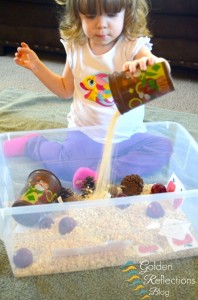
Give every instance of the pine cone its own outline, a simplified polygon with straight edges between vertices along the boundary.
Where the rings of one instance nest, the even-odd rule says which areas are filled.
[[[94,190],[95,188],[95,181],[93,177],[89,176],[87,177],[86,177],[83,183],[83,189],[89,188],[90,189]]]
[[[93,194],[93,189],[92,189],[88,187],[85,188],[81,190],[82,192],[81,197],[84,198],[89,198],[89,196]]]
[[[67,200],[69,199],[66,199],[74,195],[74,193],[70,188],[66,188],[62,187],[60,194],[61,197],[63,202],[69,201]]]
[[[143,190],[144,182],[142,178],[139,175],[135,174],[131,174],[133,175],[128,175],[123,178],[121,182],[122,192],[128,196],[137,195],[141,194],[142,190]]]

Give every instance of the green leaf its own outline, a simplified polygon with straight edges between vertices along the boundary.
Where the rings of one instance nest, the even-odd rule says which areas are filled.
[[[157,73],[151,72],[146,72],[146,76],[148,77],[152,77],[156,75],[157,75]]]
[[[153,70],[157,72],[160,68],[160,65],[156,64],[155,63],[152,67]]]

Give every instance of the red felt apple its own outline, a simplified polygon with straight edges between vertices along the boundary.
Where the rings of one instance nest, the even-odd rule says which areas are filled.
[[[157,251],[159,248],[157,245],[150,245],[148,246],[144,245],[140,245],[138,248],[140,253],[149,253]]]
[[[171,180],[168,184],[166,190],[167,188],[167,192],[174,192],[176,188],[176,186],[174,182],[172,181]]]
[[[180,207],[183,202],[183,198],[176,198],[175,200],[174,198],[173,205],[173,209],[175,209],[175,210]]]
[[[187,233],[184,239],[182,240],[177,239],[173,238],[172,240],[175,245],[179,246],[183,245],[190,244],[193,242],[193,239],[191,235]]]

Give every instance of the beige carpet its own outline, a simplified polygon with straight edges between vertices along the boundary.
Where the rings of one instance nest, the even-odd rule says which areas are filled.
[[[46,275],[35,277],[29,277],[17,279],[13,277],[9,262],[2,242],[0,242],[0,300],[66,300],[101,300],[105,299],[110,300],[140,300],[140,296],[135,296],[134,292],[127,281],[127,277],[122,273],[119,267],[89,271],[64,274]],[[13,64],[12,57],[0,57],[0,114],[0,118],[1,132],[13,130],[16,128],[20,130],[39,129],[53,127],[63,127],[65,123],[65,118],[68,107],[64,102],[49,94],[47,90],[35,79],[29,71],[21,69]],[[198,74],[192,71],[176,69],[174,73],[176,91],[147,106],[145,120],[148,121],[162,121],[166,120],[180,122],[194,137],[198,142],[197,91],[197,84]],[[155,284],[150,282],[146,288],[156,288],[157,295],[150,298],[159,300],[163,299],[178,300],[196,300],[198,293],[198,257],[194,258],[186,258],[160,262],[166,266],[170,265],[173,267],[168,271],[160,271],[152,270],[151,275],[159,279],[161,275],[165,275],[167,279],[172,279],[176,278],[191,282],[187,284]],[[56,58],[47,61],[48,65],[58,72],[62,69],[64,62]],[[46,116],[40,109],[45,102],[50,109],[50,113]],[[35,124],[34,118],[31,119],[31,115],[36,113],[37,117],[42,116],[41,120]],[[168,291],[168,297],[161,295]],[[191,283],[194,279],[195,284]]]

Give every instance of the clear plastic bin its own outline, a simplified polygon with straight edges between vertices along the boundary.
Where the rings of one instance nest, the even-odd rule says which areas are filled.
[[[167,166],[158,172],[142,179],[147,184],[158,182],[166,184],[173,173],[177,176],[184,186],[184,190],[177,192],[171,192],[160,194],[151,194],[117,198],[89,200],[74,202],[12,207],[12,205],[19,195],[27,180],[28,175],[34,170],[44,168],[39,162],[35,162],[25,157],[4,158],[2,145],[5,140],[28,133],[25,132],[2,133],[0,137],[0,237],[4,242],[13,273],[17,277],[29,276],[94,269],[121,265],[129,261],[139,262],[146,258],[153,261],[183,257],[194,256],[198,255],[198,223],[197,219],[198,211],[198,178],[197,174],[198,158],[198,145],[189,133],[180,124],[173,122],[155,122],[145,124],[150,133],[169,137],[173,144],[173,152]],[[51,228],[45,229],[39,228],[39,222],[32,226],[25,226],[17,222],[17,216],[23,216],[31,220],[36,216],[39,220],[44,217],[54,221]],[[54,130],[36,131],[49,139],[64,140],[69,129],[52,129]],[[151,202],[159,202],[165,213],[161,218],[151,218],[146,215],[146,210]],[[70,223],[71,231],[61,235],[59,228],[63,219]],[[72,189],[72,182],[62,182],[62,185]],[[174,203],[183,203],[175,209]],[[98,157],[98,164],[102,158]]]

